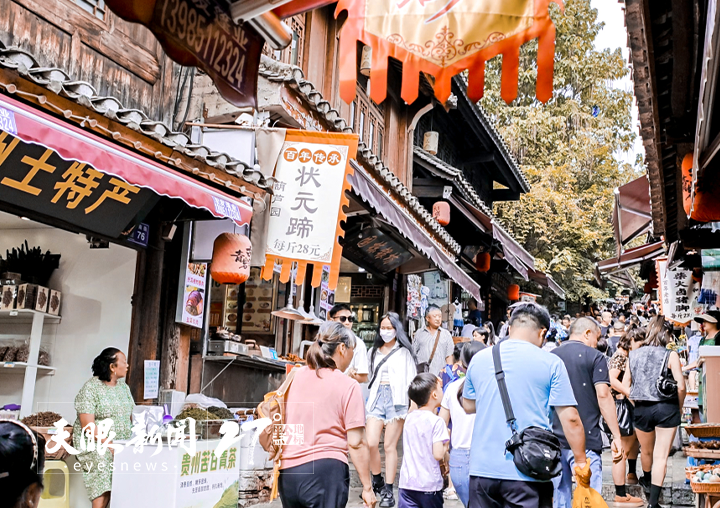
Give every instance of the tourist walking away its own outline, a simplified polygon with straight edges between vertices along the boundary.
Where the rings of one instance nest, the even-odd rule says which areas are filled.
[[[551,352],[562,360],[567,370],[580,417],[585,431],[585,446],[587,459],[590,463],[591,477],[590,487],[598,492],[602,492],[602,463],[603,431],[600,425],[601,415],[610,430],[613,439],[611,447],[614,460],[620,460],[624,453],[620,431],[618,425],[615,404],[610,391],[610,382],[607,359],[596,347],[601,335],[601,328],[593,318],[583,317],[575,321],[570,327],[568,340]],[[558,416],[553,413],[553,431],[560,441],[562,452],[562,474],[554,479],[555,493],[553,504],[554,508],[568,508],[572,507],[574,459]],[[615,497],[616,506],[639,506],[643,500],[622,494]]]
[[[355,346],[353,349],[353,359],[345,374],[351,377],[360,383],[368,383],[369,368],[367,358],[367,349],[364,342],[352,333],[355,337]],[[352,332],[352,326],[355,320],[350,307],[346,304],[338,304],[330,309],[328,316],[330,320],[341,323],[346,328]]]
[[[607,338],[608,348],[609,353],[608,356],[612,357],[616,351],[620,339],[625,332],[625,325],[618,320],[613,323],[613,326],[609,329],[609,333]]]
[[[630,400],[630,390],[623,385],[624,374],[627,369],[628,357],[631,350],[633,341],[639,344],[644,342],[646,337],[645,328],[636,327],[627,331],[620,339],[617,350],[611,359],[609,365],[609,371],[611,390],[615,403],[618,425],[625,454],[620,461],[613,464],[612,473],[617,497],[621,498],[626,496],[626,484],[634,485],[638,483],[636,471],[637,458],[639,451],[639,444],[635,435],[633,419],[634,407]],[[626,477],[626,461],[628,473]]]
[[[459,342],[455,344],[453,354],[453,363],[446,365],[441,373],[440,377],[443,387],[444,392],[448,384],[465,375],[465,369],[462,364],[461,359],[461,355],[466,342]]]
[[[559,357],[541,349],[545,335],[550,326],[550,316],[545,308],[532,302],[515,306],[508,327],[509,338],[476,354],[470,363],[460,401],[467,413],[476,413],[470,452],[469,508],[548,508],[552,506],[553,486],[552,481],[539,481],[520,472],[513,461],[513,456],[506,451],[506,442],[513,437],[513,431],[507,420],[496,374],[493,352],[497,350],[514,417],[514,426],[519,433],[531,427],[550,431],[552,427],[548,416],[552,407],[556,411],[577,466],[581,468],[586,467],[584,430],[576,406],[577,405],[565,366]]]
[[[451,444],[449,465],[451,482],[458,497],[466,508],[469,502],[469,472],[470,450],[475,419],[475,415],[466,413],[458,401],[458,393],[463,393],[464,377],[450,383],[445,389],[439,415],[451,429]],[[465,344],[460,355],[463,367],[466,371],[474,355],[485,348],[485,344],[475,341]]]
[[[408,388],[416,375],[416,359],[411,345],[398,314],[391,312],[382,317],[373,346],[368,353],[371,375],[369,386],[369,396],[366,404],[367,418],[367,437],[370,450],[370,470],[372,474],[372,486],[379,501],[379,506],[385,508],[395,506],[393,487],[397,470],[398,460],[397,445],[403,431],[403,424],[408,413],[409,403]],[[385,429],[384,445],[386,479],[382,475],[382,464],[379,445],[383,429]]]
[[[17,420],[0,420],[0,506],[10,508],[38,508],[43,488],[43,474],[45,458],[45,438]]]
[[[720,315],[720,311],[716,310],[710,310],[694,319],[701,325],[701,331],[704,336],[699,342],[698,347],[707,346],[720,346],[720,331],[719,327]],[[703,403],[704,401],[704,387],[702,381],[702,375],[697,375],[699,410],[700,415],[704,415]],[[685,370],[689,370],[702,367],[703,362],[703,358],[698,358],[693,362],[688,364]]]
[[[677,353],[668,349],[667,345],[673,340],[672,325],[661,316],[656,316],[649,322],[646,341],[638,348],[629,353],[629,369],[626,373],[623,382],[626,387],[630,387],[630,397],[634,404],[634,423],[641,450],[641,460],[644,475],[639,482],[647,494],[650,508],[658,508],[658,501],[666,472],[667,461],[677,429],[681,421],[681,412],[686,390],[679,357]]]
[[[300,443],[288,442],[283,448],[278,490],[284,508],[344,508],[348,501],[350,481],[348,462],[348,451],[363,485],[362,497],[367,506],[374,507],[376,503],[369,474],[369,452],[365,436],[365,414],[361,386],[343,373],[352,362],[355,336],[340,323],[328,322],[321,326],[315,341],[307,352],[307,366],[297,369],[287,393],[286,424],[302,429],[304,436]]]
[[[83,450],[76,457],[83,472],[83,478],[88,495],[92,503],[92,508],[106,508],[110,503],[112,480],[113,455],[108,449],[103,454],[81,442],[89,438],[83,429],[89,424],[108,419],[112,422],[112,430],[118,440],[130,439],[132,434],[132,423],[131,419],[134,403],[130,390],[124,379],[128,371],[128,365],[125,354],[119,350],[111,347],[103,350],[94,360],[92,366],[93,377],[85,383],[77,395],[74,403],[77,416],[73,429],[73,445],[76,450]],[[98,439],[98,426],[92,426],[93,439]]]
[[[449,331],[441,327],[442,323],[442,311],[437,305],[430,305],[427,310],[425,318],[426,320],[426,326],[417,331],[414,337],[413,344],[413,348],[418,364],[417,372],[429,372],[438,376],[446,364],[452,364],[452,356],[454,348],[454,342]]]
[[[412,381],[408,389],[409,398],[419,407],[407,416],[403,437],[403,461],[400,474],[398,508],[439,508],[443,506],[443,481],[439,461],[444,460],[448,447],[450,438],[444,421],[436,414],[443,397],[441,380],[435,375],[430,373],[420,373]]]

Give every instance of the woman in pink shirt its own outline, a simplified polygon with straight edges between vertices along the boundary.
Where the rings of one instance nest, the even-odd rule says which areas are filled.
[[[362,497],[367,506],[374,508],[376,502],[369,473],[369,451],[365,437],[365,410],[360,384],[343,373],[352,361],[355,343],[355,336],[341,324],[336,322],[327,322],[321,326],[315,342],[309,349],[307,355],[307,366],[297,370],[287,395],[285,439],[279,481],[279,494],[284,508],[344,508],[348,502],[349,482],[348,451],[363,483]]]

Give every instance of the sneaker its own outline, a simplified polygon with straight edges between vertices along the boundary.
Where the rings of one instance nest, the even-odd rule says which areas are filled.
[[[639,481],[637,476],[636,473],[628,473],[626,480],[626,485],[637,485]]]
[[[651,483],[649,478],[644,475],[643,476],[639,478],[638,482],[639,484],[642,488],[645,493],[646,496],[649,496]]]
[[[379,506],[382,508],[390,508],[395,506],[395,501],[392,488],[387,485],[386,484],[383,488],[379,498]]]
[[[626,496],[622,497],[616,495],[614,499],[615,506],[619,508],[624,507],[639,507],[645,505],[642,499],[626,494]]]
[[[458,498],[457,494],[455,490],[451,488],[447,488],[443,493],[443,495],[444,499],[451,500],[458,500]]]

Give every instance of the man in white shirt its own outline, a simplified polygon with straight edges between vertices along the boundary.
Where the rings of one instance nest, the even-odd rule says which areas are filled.
[[[368,382],[369,367],[368,363],[366,346],[361,339],[355,336],[356,342],[353,352],[353,358],[345,374],[362,384]],[[339,322],[348,329],[352,331],[352,326],[354,319],[350,307],[346,304],[341,303],[334,306],[328,313],[330,321]]]
[[[430,305],[427,310],[426,315],[426,326],[416,332],[413,342],[413,347],[418,363],[429,363],[429,372],[436,375],[440,375],[440,371],[444,369],[445,365],[453,363],[454,342],[452,337],[448,330],[441,328],[442,320],[442,313],[440,308],[435,305]],[[437,347],[434,346],[437,340]]]

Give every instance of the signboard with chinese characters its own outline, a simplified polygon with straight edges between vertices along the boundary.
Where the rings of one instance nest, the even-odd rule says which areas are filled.
[[[196,453],[192,456],[184,452],[181,457],[179,480],[175,508],[195,508],[199,507],[216,508],[236,508],[238,503],[239,471],[239,448],[233,445],[218,456],[214,453],[214,447],[203,445],[213,443],[217,446],[217,441],[198,441]]]
[[[352,252],[377,269],[380,273],[386,273],[395,269],[414,257],[405,247],[401,245],[388,235],[376,228],[371,228],[359,232],[351,237],[346,238],[344,245],[346,251]]]
[[[292,264],[297,261],[297,283],[304,278],[306,265],[311,262],[315,268],[312,284],[315,288],[321,284],[322,265],[330,265],[328,287],[332,290],[336,288],[342,249],[337,240],[343,233],[339,223],[346,218],[341,206],[349,204],[344,192],[351,187],[346,176],[352,170],[348,160],[356,156],[358,135],[289,130],[279,157],[274,175],[277,180],[269,211],[266,256],[266,265],[263,269],[263,279],[270,280],[277,259],[282,262],[280,280],[285,283],[289,278]]]
[[[667,269],[667,258],[656,260],[656,266],[659,277],[659,285],[658,289],[662,313],[666,318],[680,324],[685,324],[689,322],[698,314],[702,312],[703,305],[697,303],[701,288],[701,284],[693,279],[691,270],[681,268]]]
[[[158,397],[159,391],[160,360],[144,360],[144,392],[143,399],[153,399]]]
[[[107,5],[119,16],[127,21],[142,23],[152,31],[169,57],[181,65],[198,67],[210,76],[223,97],[237,107],[256,107],[256,94],[259,64],[264,41],[250,26],[234,24],[227,11],[227,5],[222,2],[203,0],[149,0],[145,2],[128,2],[124,0],[106,0]]]
[[[54,150],[38,144],[27,143],[7,132],[0,130],[0,200],[22,208],[38,212],[100,234],[115,238],[120,236],[134,218],[156,195],[151,190],[132,185],[119,178],[104,173],[87,164],[62,158]]]
[[[204,318],[207,271],[208,263],[188,263],[185,275],[184,291],[182,296],[183,300],[181,323],[197,328],[202,328]]]

